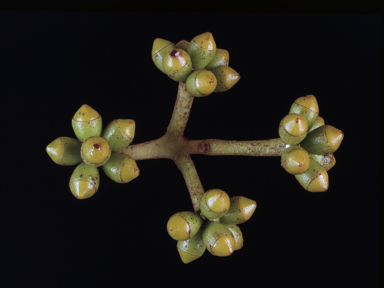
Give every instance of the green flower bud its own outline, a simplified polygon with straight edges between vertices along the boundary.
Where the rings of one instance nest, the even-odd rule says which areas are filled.
[[[229,64],[229,52],[226,50],[217,48],[215,56],[212,59],[207,65],[207,66],[204,68],[209,69],[220,66],[228,66]]]
[[[206,247],[203,240],[201,232],[197,232],[193,237],[187,240],[177,242],[177,249],[183,263],[187,264],[197,259],[202,256],[205,251]]]
[[[163,59],[166,54],[170,51],[175,48],[175,47],[174,43],[170,42],[170,41],[159,38],[156,38],[153,43],[152,52],[152,59],[157,68],[164,73],[167,73],[164,71],[163,64]]]
[[[315,160],[318,163],[328,171],[336,164],[336,160],[334,155],[331,152],[330,154],[318,155],[314,154],[310,154],[311,159]]]
[[[217,222],[208,222],[205,226],[203,232],[203,240],[208,250],[212,255],[222,257],[231,255],[233,253],[235,245],[235,240],[233,235],[231,231],[227,226]]]
[[[291,107],[289,113],[294,113],[302,115],[306,120],[308,124],[308,128],[311,128],[315,121],[319,113],[319,109],[317,101],[314,95],[307,95],[296,99],[296,100]]]
[[[310,192],[324,192],[328,190],[329,185],[328,174],[324,167],[323,167],[312,158],[311,157],[311,161],[309,169],[305,172],[301,174],[295,175],[295,177],[305,190],[309,191]]]
[[[196,213],[187,211],[179,212],[171,216],[167,224],[167,230],[170,236],[174,239],[178,241],[182,241],[190,239],[198,232],[201,226],[202,222],[202,218]]]
[[[118,151],[128,146],[132,141],[135,135],[135,121],[130,119],[116,119],[111,122],[105,127],[103,131],[102,136],[104,138],[108,141],[112,151]]]
[[[187,52],[188,51],[189,43],[191,43],[185,40],[182,40],[180,41],[175,45],[177,49],[178,48],[182,49]]]
[[[199,70],[195,71],[189,75],[186,81],[186,85],[187,89],[190,93],[196,97],[204,97],[209,95],[215,90],[217,83],[216,77],[215,76],[212,72],[208,70],[202,69],[203,70]]]
[[[305,138],[307,134],[308,126],[307,122],[304,117],[299,114],[292,113],[287,115],[281,120],[278,131],[280,137],[286,144],[294,145],[299,143]]]
[[[74,115],[72,121],[72,126],[75,134],[78,139],[83,142],[90,137],[95,136],[100,136],[102,128],[102,119],[99,113],[92,108],[88,105],[84,104]]]
[[[103,170],[108,177],[114,181],[118,183],[127,183],[134,179],[138,177],[140,172],[135,161],[128,155],[114,152],[112,152],[110,158],[102,167]]]
[[[87,165],[84,163],[80,163],[75,169],[70,179],[69,186],[72,193],[76,198],[81,199],[86,199],[94,195],[97,191],[99,187],[100,182],[99,177],[99,172],[97,168],[92,166]]]
[[[298,146],[290,146],[282,153],[281,162],[282,167],[289,173],[292,174],[299,174],[303,173],[309,168],[310,164],[310,157],[308,152],[302,148]]]
[[[325,121],[324,120],[322,117],[318,116],[315,121],[311,128],[309,129],[308,133],[321,126],[325,125]]]
[[[254,212],[257,206],[257,205],[256,201],[247,198],[242,196],[233,196],[230,200],[230,207],[228,211],[225,215],[220,218],[220,222],[223,224],[240,224],[250,219]]]
[[[77,164],[81,162],[80,149],[81,145],[78,140],[73,138],[67,137],[59,137],[49,144],[46,148],[46,150],[51,159],[57,164],[62,165],[73,165]]]
[[[224,92],[228,90],[234,86],[240,79],[240,76],[235,70],[228,66],[218,66],[220,67],[211,68],[210,71],[216,76],[217,80],[217,84],[216,88],[214,92]]]
[[[190,57],[187,52],[181,49],[175,49],[170,50],[164,57],[163,62],[163,67],[165,72],[171,79],[175,81],[184,82],[192,71],[192,63]]]
[[[216,44],[214,40],[213,36],[210,32],[206,32],[193,38],[190,43],[187,51],[190,56],[192,60],[193,69],[198,70],[202,69],[214,58],[216,51]]]
[[[228,194],[224,191],[220,189],[210,189],[205,193],[201,199],[200,204],[200,209],[203,215],[208,219],[217,219],[224,215],[228,210],[230,206],[230,200]]]
[[[344,135],[342,131],[330,125],[324,125],[309,133],[305,139],[300,143],[300,146],[312,154],[322,155],[326,154],[333,153],[338,149],[344,137]]]
[[[93,166],[98,167],[106,163],[109,159],[111,155],[111,150],[110,146],[108,142],[105,138],[101,137],[94,136],[89,138],[82,144],[81,149],[81,157],[84,163]]]
[[[232,233],[234,237],[235,241],[234,250],[238,250],[242,248],[244,242],[243,235],[240,229],[237,225],[233,224],[229,224],[225,226],[232,232]]]

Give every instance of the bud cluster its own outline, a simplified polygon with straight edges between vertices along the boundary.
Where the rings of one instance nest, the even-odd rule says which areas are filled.
[[[70,179],[69,186],[71,191],[76,198],[81,199],[85,199],[94,195],[98,190],[100,181],[99,172],[97,167],[102,167],[106,175],[114,181],[118,183],[126,183],[136,178],[140,173],[135,161],[129,157],[130,156],[116,152],[126,147],[133,141],[135,130],[135,121],[130,119],[118,119],[111,122],[102,131],[102,118],[98,112],[88,105],[84,104],[75,114],[72,119],[72,126],[78,140],[70,137],[59,137],[49,144],[46,148],[48,154],[54,162],[60,165],[78,165],[75,169]]]

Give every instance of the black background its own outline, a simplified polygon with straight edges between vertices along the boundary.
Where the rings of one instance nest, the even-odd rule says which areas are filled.
[[[164,13],[81,12],[0,12],[1,77],[3,149],[1,205],[1,262],[3,266],[0,282],[5,287],[147,287],[154,284],[178,287],[201,285],[242,286],[250,282],[257,287],[377,287],[379,219],[380,63],[380,19],[379,15],[336,14]],[[205,190],[216,187],[225,190],[230,196],[242,195],[257,201],[258,206],[252,218],[241,226],[245,240],[244,247],[229,257],[219,258],[206,253],[199,259],[187,265],[181,262],[173,240],[167,235],[166,224],[172,213],[193,209],[182,175],[171,160],[139,160],[140,177],[125,185],[114,183],[101,172],[101,186],[93,198],[81,201],[74,198],[67,185],[74,167],[65,167],[54,164],[45,152],[45,146],[59,136],[75,137],[71,125],[72,116],[82,104],[87,103],[100,113],[105,124],[116,118],[135,119],[137,127],[133,145],[163,136],[171,116],[178,85],[158,71],[151,59],[152,42],[157,37],[173,41],[188,40],[208,30],[213,34],[218,48],[228,49],[230,56],[230,66],[240,73],[242,79],[228,92],[195,99],[184,136],[190,139],[207,139],[249,140],[278,138],[277,127],[295,99],[306,94],[315,94],[325,122],[341,129],[346,135],[336,155],[337,164],[329,171],[330,187],[326,193],[307,193],[295,179],[281,168],[279,157],[192,156]]]

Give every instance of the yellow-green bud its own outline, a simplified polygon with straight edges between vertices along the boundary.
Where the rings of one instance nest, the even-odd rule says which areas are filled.
[[[333,153],[338,149],[344,137],[344,135],[342,131],[330,125],[324,125],[310,132],[306,137],[300,144],[300,146],[312,154],[322,155],[326,154]]]
[[[102,128],[102,118],[98,112],[88,105],[84,104],[74,115],[72,121],[72,126],[76,136],[81,142],[83,142],[90,137],[95,136],[100,136]]]
[[[112,152],[110,158],[102,167],[103,170],[108,177],[114,181],[118,183],[127,183],[138,177],[140,172],[134,159],[127,155],[115,152]]]
[[[73,165],[77,164],[81,162],[80,149],[81,145],[78,140],[73,138],[67,137],[59,137],[49,144],[46,148],[46,150],[51,159],[57,164],[62,165]]]
[[[309,191],[310,192],[324,192],[328,190],[329,185],[328,174],[324,167],[323,167],[312,158],[311,157],[311,161],[309,169],[305,172],[301,174],[295,175],[295,177],[305,190]]]
[[[171,50],[164,56],[163,63],[164,71],[171,79],[175,81],[184,82],[192,71],[192,63],[190,57],[187,52],[181,49],[176,48]]]
[[[315,121],[319,113],[319,109],[317,101],[314,95],[306,95],[295,100],[295,101],[291,107],[289,113],[294,113],[302,115],[307,121],[308,125],[308,128],[311,128]]]
[[[170,51],[175,48],[175,47],[174,43],[170,42],[170,41],[159,38],[156,38],[153,43],[152,52],[152,59],[157,68],[164,73],[167,73],[164,71],[163,64],[163,59],[166,54]]]
[[[315,121],[311,128],[308,130],[308,134],[309,133],[315,129],[321,126],[325,125],[325,122],[323,118],[319,116],[318,116]]]
[[[304,117],[299,114],[292,113],[287,115],[281,120],[278,131],[280,137],[286,144],[294,145],[299,143],[305,138],[307,134],[308,126],[307,122]]]
[[[203,240],[201,231],[197,233],[191,238],[187,240],[177,242],[177,249],[183,263],[187,264],[197,259],[202,256],[205,251],[206,247]]]
[[[179,212],[171,216],[167,224],[167,230],[170,236],[174,239],[178,241],[182,241],[187,240],[193,237],[199,230],[201,226],[202,222],[202,218],[197,214],[193,212],[187,211]]]
[[[247,198],[242,196],[233,196],[230,200],[230,207],[226,214],[220,218],[220,223],[227,224],[240,224],[250,219],[254,212],[257,206],[257,205],[256,201]]]
[[[309,168],[310,164],[310,157],[308,152],[302,148],[298,146],[290,146],[282,153],[281,162],[282,167],[289,173],[292,174],[299,174],[303,173]]]
[[[94,167],[95,166],[90,166],[84,163],[80,163],[75,169],[70,179],[69,186],[72,193],[76,198],[81,199],[86,199],[94,195],[97,191],[100,183],[99,174],[98,168]]]
[[[233,253],[235,245],[235,240],[233,235],[231,231],[227,226],[217,222],[209,222],[205,226],[203,232],[203,240],[205,244],[207,249],[212,255],[222,257],[231,255]]]
[[[214,40],[213,36],[210,32],[206,32],[200,35],[199,35],[192,39],[189,45],[188,49],[188,53],[191,57],[193,68],[196,70],[204,69],[206,65],[212,60],[215,55],[216,51],[216,44]]]
[[[234,86],[240,79],[240,76],[235,70],[228,66],[221,66],[217,67],[208,69],[216,76],[217,80],[217,84],[216,88],[213,92],[224,92],[228,90]]]
[[[244,242],[243,235],[240,229],[237,225],[233,224],[227,224],[226,226],[232,233],[234,237],[235,241],[234,250],[238,250],[242,248]]]
[[[328,171],[336,164],[336,160],[334,155],[331,152],[330,154],[318,155],[314,154],[310,154],[311,159],[315,160],[318,163]]]
[[[102,137],[108,141],[112,151],[118,151],[128,146],[132,141],[135,135],[135,121],[130,119],[116,119],[109,123],[104,129],[102,133]]]
[[[208,70],[202,69],[203,70],[199,70],[195,71],[189,75],[186,81],[186,85],[187,89],[190,93],[196,97],[204,97],[210,95],[215,89],[217,85],[217,81],[215,76],[212,72]]]
[[[109,159],[111,155],[111,149],[109,144],[107,140],[102,137],[95,136],[89,138],[82,144],[81,149],[81,157],[84,163],[93,166],[98,167],[106,163]]]
[[[189,42],[185,40],[183,40],[179,41],[179,42],[175,44],[176,48],[178,48],[182,49],[187,52],[188,51],[189,43]]]
[[[229,52],[226,50],[217,48],[216,53],[212,60],[209,62],[205,68],[208,69],[209,69],[220,66],[228,66],[229,64]]]
[[[203,215],[208,219],[217,219],[224,215],[228,210],[230,206],[230,199],[227,193],[220,189],[210,189],[205,193],[201,199],[200,204],[200,209]]]

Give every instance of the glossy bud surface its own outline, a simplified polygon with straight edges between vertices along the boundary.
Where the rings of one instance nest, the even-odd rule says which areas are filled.
[[[202,256],[205,251],[206,247],[202,237],[202,233],[201,232],[197,232],[193,237],[187,240],[177,242],[177,249],[183,263],[187,264],[197,259]]]
[[[105,138],[96,136],[88,138],[82,145],[81,148],[81,157],[84,163],[93,166],[98,167],[106,163],[109,159],[111,154],[111,150],[110,146],[108,142]]]
[[[72,119],[72,126],[75,134],[78,139],[83,142],[90,137],[95,136],[100,136],[102,128],[102,120],[100,115],[98,112],[88,105],[84,104],[75,114]]]
[[[328,171],[336,164],[336,160],[334,155],[332,153],[330,154],[318,155],[314,154],[310,154],[311,159],[315,160],[318,163]]]
[[[321,126],[325,125],[325,121],[324,120],[322,117],[318,116],[315,121],[311,128],[309,129],[308,133]]]
[[[216,44],[214,40],[213,35],[209,32],[207,32],[197,36],[191,40],[188,49],[188,53],[191,57],[193,68],[196,70],[202,69],[212,60],[215,55],[216,51]]]
[[[282,119],[280,123],[278,132],[281,139],[286,143],[292,145],[300,143],[306,136],[308,128],[307,122],[304,117],[299,114],[292,113],[287,115]]]
[[[226,214],[224,215],[220,218],[220,222],[224,224],[239,224],[243,223],[251,218],[257,206],[257,205],[256,201],[247,198],[242,196],[234,196],[230,198],[230,207]]]
[[[84,163],[80,163],[75,169],[70,179],[69,186],[72,193],[76,198],[81,199],[86,199],[94,195],[98,189],[100,184],[99,173],[98,168],[88,165]]]
[[[202,69],[203,70],[199,70],[195,71],[189,75],[186,81],[186,86],[189,92],[196,97],[204,97],[210,95],[215,89],[217,85],[217,81],[215,76],[212,72],[208,70]]]
[[[207,65],[205,68],[208,69],[221,66],[228,66],[229,64],[229,52],[226,50],[217,48],[215,56],[212,59]]]
[[[233,235],[231,231],[224,225],[220,223],[214,222],[208,222],[205,226],[203,232],[203,240],[208,250],[212,255],[222,257],[231,255],[233,253],[235,245],[235,240]]]
[[[170,41],[159,38],[156,38],[153,43],[152,52],[152,59],[157,68],[164,73],[167,73],[164,71],[163,64],[163,59],[166,54],[170,51],[175,48],[175,47],[174,43],[170,42]]]
[[[235,70],[228,66],[221,66],[217,67],[208,69],[216,76],[217,80],[217,86],[214,92],[224,92],[228,90],[234,86],[240,79],[240,76]]]
[[[118,183],[127,183],[131,181],[139,176],[140,172],[135,161],[127,155],[115,152],[112,152],[110,158],[102,167],[103,170],[108,177],[114,181]]]
[[[167,224],[167,230],[169,234],[174,240],[181,241],[187,240],[193,237],[199,230],[201,226],[202,222],[201,217],[197,214],[193,212],[187,211],[179,212],[171,216]]]
[[[192,71],[192,64],[189,54],[183,50],[175,48],[173,49],[164,56],[163,65],[165,73],[174,81],[179,81],[184,82]]]
[[[224,215],[228,210],[230,206],[230,198],[226,192],[220,189],[209,189],[203,196],[200,202],[200,209],[204,216],[208,219],[217,219]]]
[[[310,192],[324,192],[328,190],[329,185],[328,174],[324,167],[323,167],[318,163],[315,160],[311,159],[311,163],[309,169],[305,172],[301,174],[295,175],[295,177],[305,190],[309,191]]]
[[[306,95],[295,100],[295,101],[291,107],[289,113],[294,113],[302,115],[306,120],[308,124],[308,128],[311,128],[315,121],[319,113],[319,109],[317,101],[314,95]]]
[[[344,137],[344,135],[342,131],[330,125],[324,125],[310,132],[307,136],[300,144],[301,148],[302,147],[310,153],[313,154],[321,155],[333,153],[338,149]]]
[[[282,153],[281,162],[282,167],[289,173],[292,174],[299,174],[303,173],[309,168],[310,164],[310,157],[308,152],[302,148],[298,146],[290,146]]]
[[[243,235],[240,229],[237,225],[233,224],[227,224],[226,226],[232,233],[234,237],[235,241],[234,250],[238,250],[242,248],[244,242]]]
[[[179,41],[177,44],[176,42],[176,46],[175,44],[176,48],[178,48],[182,49],[187,52],[188,51],[189,43],[191,42],[184,40]]]
[[[81,145],[78,140],[73,138],[67,137],[59,137],[49,144],[46,148],[46,150],[51,159],[57,164],[62,165],[73,165],[77,164],[81,162],[80,149]]]
[[[109,123],[103,130],[102,137],[106,139],[110,146],[112,151],[118,151],[128,146],[132,141],[135,135],[135,121],[130,119],[116,119]]]

